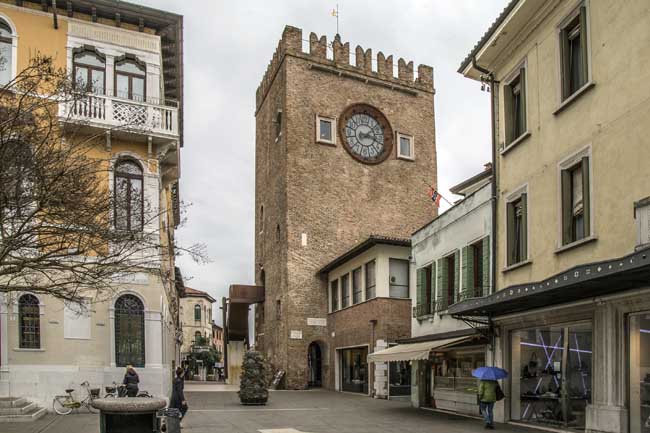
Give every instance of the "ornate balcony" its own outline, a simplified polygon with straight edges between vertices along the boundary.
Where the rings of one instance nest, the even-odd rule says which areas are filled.
[[[179,133],[179,127],[178,108],[176,103],[154,101],[149,98],[145,101],[138,101],[109,96],[92,94],[86,94],[73,100],[59,104],[59,117],[64,121],[79,123],[92,127],[115,131],[161,138],[166,139],[178,139]]]

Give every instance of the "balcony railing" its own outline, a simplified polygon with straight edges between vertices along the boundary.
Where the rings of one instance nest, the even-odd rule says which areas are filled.
[[[488,296],[491,292],[491,286],[481,286],[477,287],[470,288],[463,290],[459,293],[459,298],[457,302],[459,302],[467,299]]]
[[[178,108],[168,103],[163,105],[149,98],[145,101],[139,101],[119,98],[110,96],[91,94],[85,94],[65,103],[61,103],[59,107],[59,116],[62,118],[89,123],[89,124],[108,128],[153,135],[178,135]]]

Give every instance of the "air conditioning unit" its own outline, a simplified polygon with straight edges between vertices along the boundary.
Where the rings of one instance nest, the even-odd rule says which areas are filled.
[[[640,249],[645,247],[650,246],[650,197],[647,197],[634,203],[634,216],[636,224],[637,237],[636,242],[636,249]]]

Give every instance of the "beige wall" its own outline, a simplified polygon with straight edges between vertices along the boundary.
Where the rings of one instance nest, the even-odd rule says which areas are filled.
[[[591,75],[594,86],[559,113],[554,113],[559,106],[559,52],[558,25],[579,3],[574,1],[559,2],[525,40],[519,38],[517,45],[506,47],[491,65],[483,65],[496,72],[496,79],[502,82],[524,58],[527,63],[527,123],[531,136],[497,158],[499,182],[497,279],[499,288],[542,279],[578,264],[624,255],[633,251],[635,244],[635,229],[633,202],[649,195],[650,171],[646,168],[650,157],[650,107],[647,103],[649,96],[650,44],[640,42],[650,40],[647,2],[643,0],[627,1],[624,6],[615,2],[592,1],[587,2],[590,49]],[[586,147],[591,150],[592,210],[592,233],[598,239],[563,252],[556,251],[560,244],[560,215],[559,162]],[[523,184],[528,184],[528,254],[531,264],[505,272],[506,230],[505,197]],[[500,85],[498,119],[504,119],[503,86]],[[499,146],[504,140],[503,122],[499,122]]]
[[[207,299],[203,297],[192,297],[184,297],[180,299],[180,314],[183,337],[183,343],[181,347],[181,352],[185,353],[189,352],[197,330],[203,336],[212,341],[212,312],[213,304]],[[201,321],[195,321],[195,305],[201,306]]]

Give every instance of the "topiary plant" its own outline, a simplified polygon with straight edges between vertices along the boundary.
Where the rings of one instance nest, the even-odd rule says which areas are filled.
[[[240,402],[245,405],[262,405],[266,404],[268,397],[266,364],[261,354],[256,351],[247,351],[244,356],[242,367],[242,372],[240,376],[240,390],[239,392]]]

